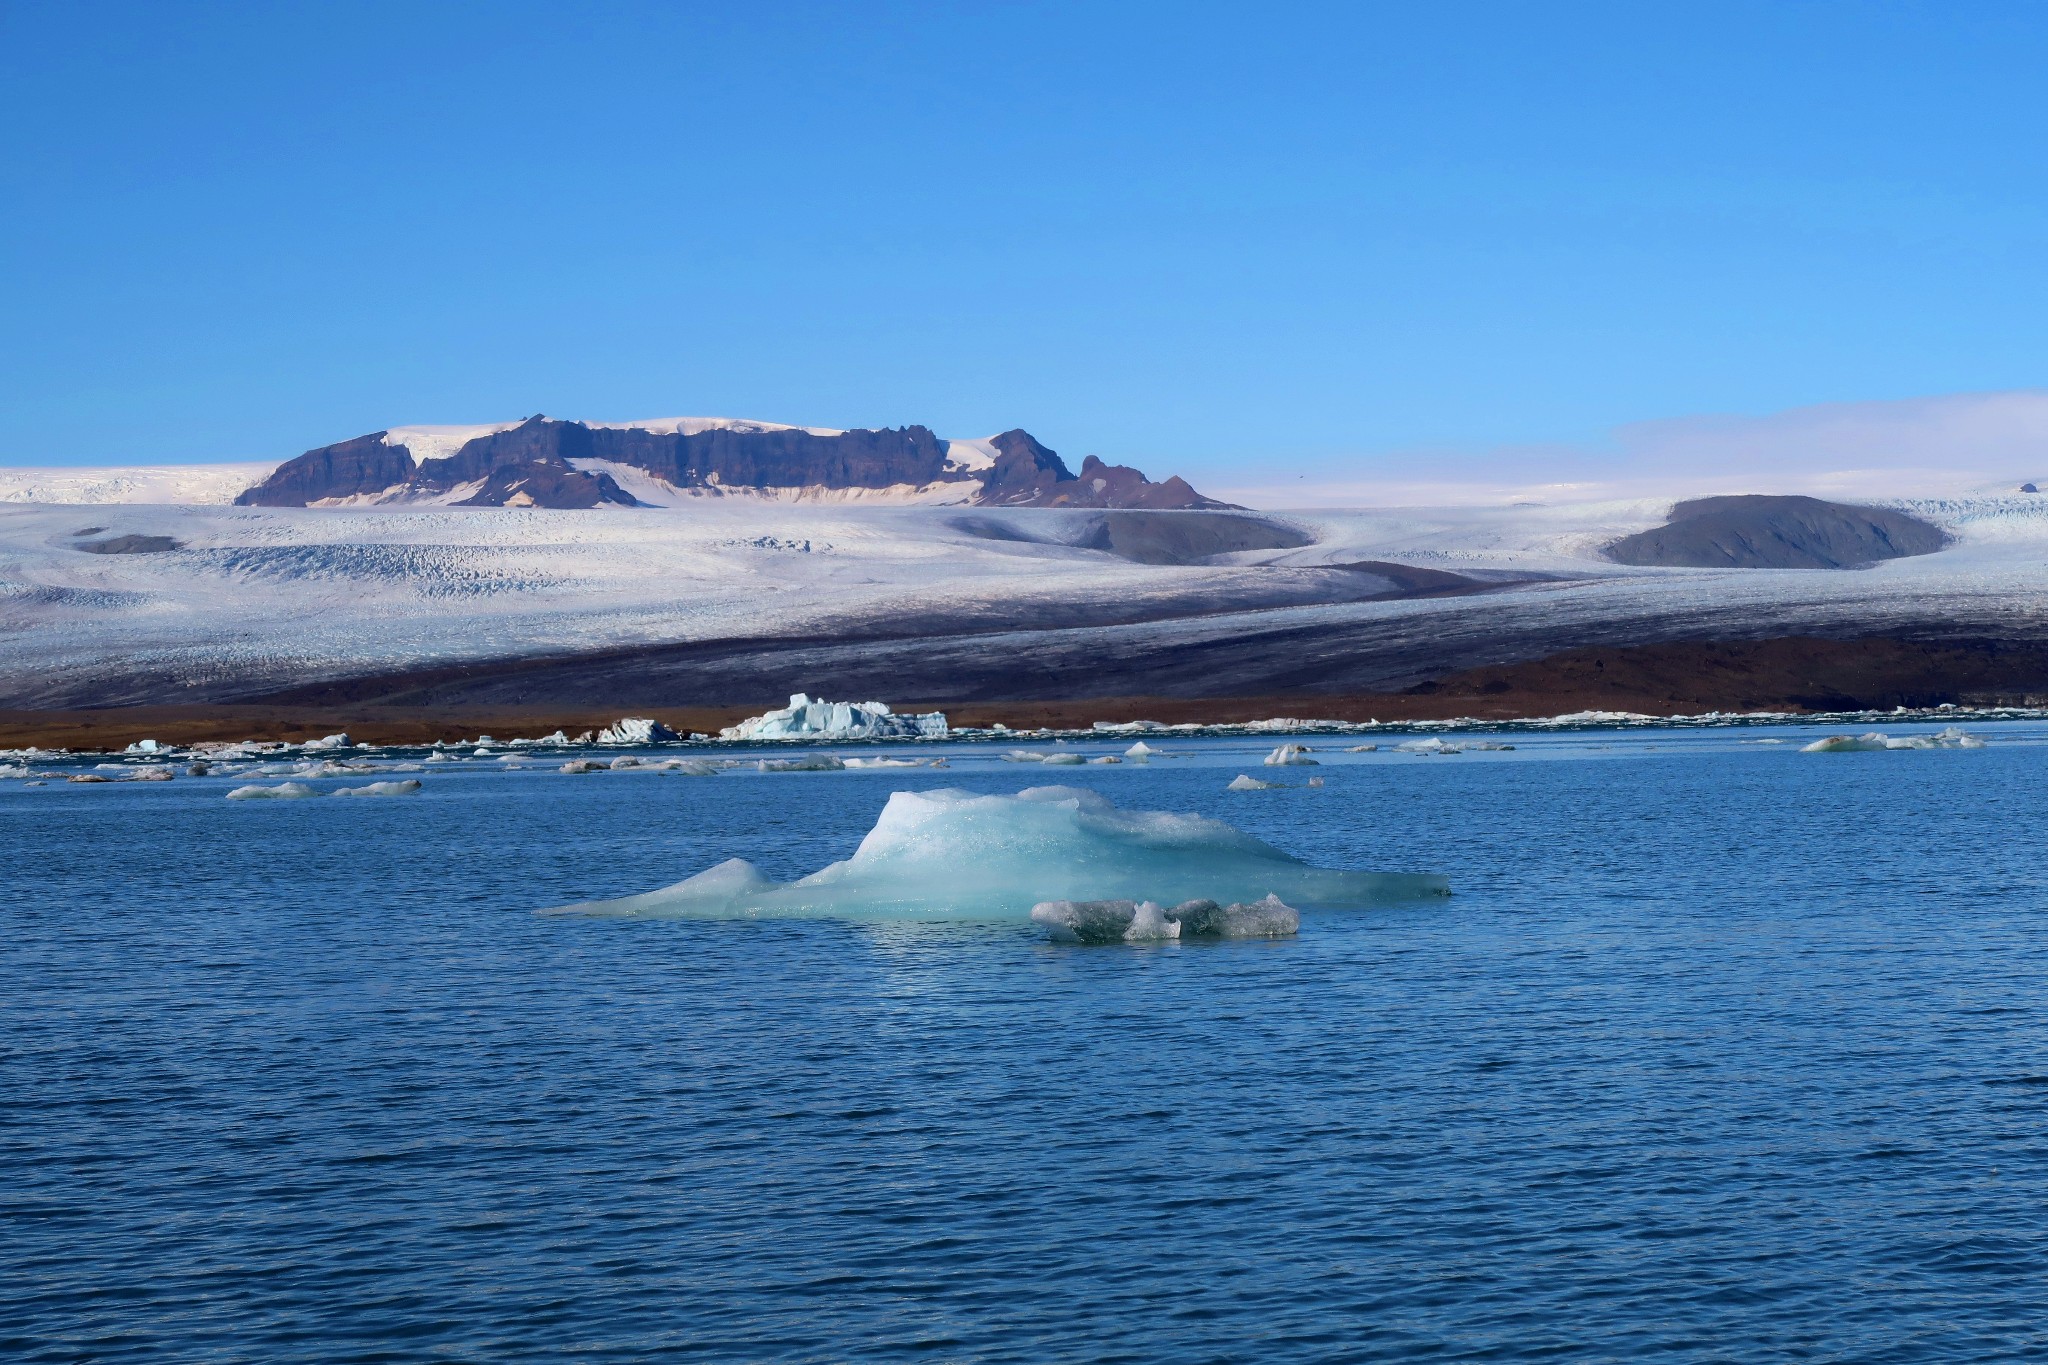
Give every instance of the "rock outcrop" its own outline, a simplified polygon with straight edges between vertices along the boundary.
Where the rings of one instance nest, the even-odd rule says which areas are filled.
[[[1842,569],[1859,568],[1884,560],[1938,552],[1949,542],[1940,528],[1898,511],[1827,502],[1809,497],[1778,495],[1736,495],[1701,499],[1675,504],[1666,525],[1626,537],[1606,547],[1605,556],[1616,563],[1662,567]]]
[[[423,501],[478,507],[518,505],[560,508],[643,505],[613,477],[616,470],[637,470],[677,493],[889,491],[988,505],[1168,509],[1228,507],[1201,495],[1177,477],[1155,484],[1137,470],[1088,457],[1077,477],[1053,451],[1020,429],[980,442],[948,442],[924,426],[834,432],[757,423],[688,420],[639,426],[597,426],[536,416],[509,427],[486,429],[450,450],[445,441],[414,451],[415,432],[388,430],[306,452],[236,498],[238,505],[294,506]]]

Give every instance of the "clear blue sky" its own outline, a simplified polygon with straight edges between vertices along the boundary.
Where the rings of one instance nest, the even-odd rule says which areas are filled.
[[[390,424],[558,416],[740,415],[837,426],[924,423],[953,436],[1024,425],[1059,449],[1200,476],[1235,465],[1331,470],[1408,461],[1415,449],[1584,440],[1636,419],[2048,384],[2048,6],[2029,4],[888,5],[45,4],[0,0],[0,464],[275,458]]]

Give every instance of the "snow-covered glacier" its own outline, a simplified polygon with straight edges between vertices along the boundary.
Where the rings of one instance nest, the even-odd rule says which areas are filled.
[[[1289,907],[1334,908],[1449,894],[1448,880],[1433,874],[1380,873],[1317,868],[1220,821],[1199,815],[1119,809],[1105,797],[1085,789],[1049,785],[997,796],[956,789],[894,793],[853,855],[794,882],[777,884],[744,859],[733,858],[682,882],[638,895],[558,907],[553,913],[613,916],[730,918],[805,917],[1028,922],[1034,906],[1055,902],[1147,901],[1170,907],[1200,901],[1251,907],[1275,895]]]

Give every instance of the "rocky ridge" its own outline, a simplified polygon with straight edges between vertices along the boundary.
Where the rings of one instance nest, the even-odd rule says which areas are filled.
[[[421,429],[390,429],[308,451],[236,497],[243,506],[303,506],[426,502],[475,507],[525,506],[574,509],[645,506],[649,498],[734,493],[860,493],[982,505],[1166,510],[1229,507],[1199,494],[1178,476],[1154,483],[1138,470],[1086,457],[1078,475],[1053,451],[1019,428],[976,443],[946,441],[919,424],[893,429],[833,431],[704,418],[610,427],[538,416],[456,440]]]

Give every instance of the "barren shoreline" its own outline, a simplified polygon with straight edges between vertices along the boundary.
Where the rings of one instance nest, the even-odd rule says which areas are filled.
[[[2048,706],[2048,646],[1978,641],[1935,643],[1880,638],[1848,641],[1790,637],[1771,640],[1574,649],[1535,662],[1464,670],[1401,692],[1290,692],[1223,698],[1110,697],[1063,700],[930,701],[886,698],[898,711],[944,710],[954,726],[1084,730],[1095,722],[1155,721],[1167,724],[1237,724],[1281,717],[1345,721],[1531,720],[1588,711],[1621,711],[1662,717],[1769,711],[1797,714],[1933,706]],[[411,705],[339,700],[315,704],[243,703],[0,711],[0,748],[115,750],[146,737],[173,744],[250,739],[298,742],[341,731],[373,745],[452,742],[488,734],[499,740],[596,730],[628,714],[652,717],[681,732],[710,732],[784,703],[784,695],[763,694],[754,704],[712,706]]]

